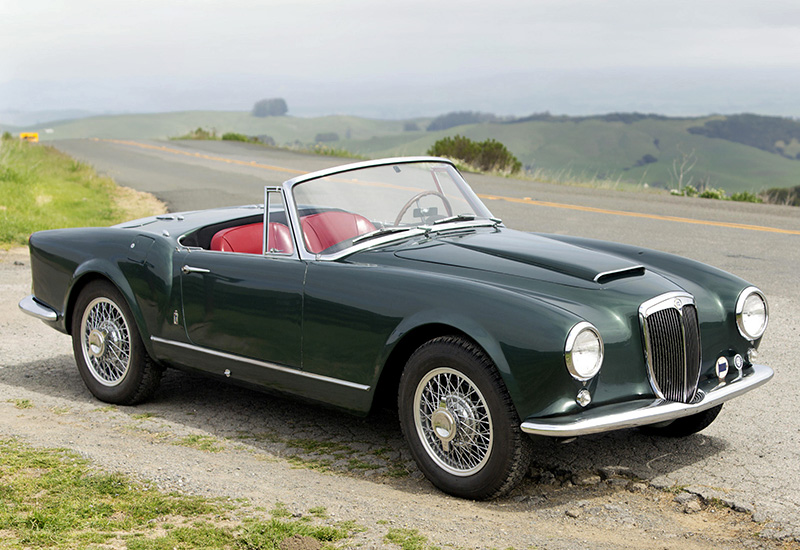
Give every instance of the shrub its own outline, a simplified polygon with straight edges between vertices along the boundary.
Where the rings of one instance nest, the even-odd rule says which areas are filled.
[[[3,141],[7,141],[13,139],[13,137],[11,133],[7,131],[4,131],[2,135],[2,139]]]
[[[762,199],[753,193],[746,191],[731,194],[730,200],[740,202],[763,203]]]
[[[256,102],[251,112],[252,116],[258,117],[281,116],[285,115],[288,111],[288,107],[285,100],[281,98],[274,98],[270,99],[264,99]]]
[[[230,132],[226,132],[228,133],[223,134],[221,140],[235,141],[248,142],[252,141],[252,139],[245,135],[240,133]]]
[[[726,200],[727,198],[726,192],[722,189],[718,189],[709,187],[705,189],[699,193],[698,197],[703,198],[721,200]]]
[[[339,141],[339,135],[334,132],[326,132],[324,133],[320,133],[316,134],[315,138],[315,142],[326,142]]]
[[[485,172],[496,172],[504,174],[513,174],[519,172],[522,167],[521,162],[512,154],[507,149],[503,144],[491,138],[481,142],[475,142],[463,136],[457,135],[453,137],[447,137],[437,141],[426,153],[430,155],[450,158],[463,162],[466,166]]]
[[[658,160],[656,157],[650,154],[645,154],[642,158],[637,161],[635,165],[638,167],[657,162]]]
[[[274,147],[276,144],[274,138],[268,135],[260,135],[255,137],[256,140],[265,145]]]
[[[698,196],[698,190],[694,186],[686,184],[683,188],[679,190],[677,189],[673,189],[670,191],[672,195],[681,196],[694,197]]]
[[[189,131],[188,133],[180,136],[169,138],[176,140],[214,140],[219,139],[214,129],[207,130],[199,126],[196,130]]]
[[[761,196],[765,202],[773,204],[796,206],[800,206],[800,185],[793,188],[772,188],[762,192]]]

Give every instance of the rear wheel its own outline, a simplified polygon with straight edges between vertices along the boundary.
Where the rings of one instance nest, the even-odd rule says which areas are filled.
[[[494,364],[479,347],[464,339],[456,337],[440,337],[425,343],[411,355],[401,378],[398,398],[401,427],[417,464],[429,480],[443,491],[459,497],[474,499],[487,499],[499,497],[513,489],[526,473],[531,458],[531,441],[519,428],[520,423],[504,384]]]
[[[693,415],[677,419],[665,425],[642,426],[641,430],[647,434],[665,437],[685,437],[701,431],[706,428],[716,419],[722,408],[722,404]]]
[[[80,375],[90,392],[99,399],[108,403],[131,405],[147,400],[156,390],[163,372],[148,356],[129,308],[117,288],[104,280],[89,284],[79,295],[74,310],[71,327],[74,354]]]

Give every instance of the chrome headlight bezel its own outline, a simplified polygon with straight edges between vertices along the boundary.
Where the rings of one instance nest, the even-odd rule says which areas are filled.
[[[741,335],[748,340],[752,342],[762,337],[767,327],[769,320],[769,308],[768,303],[763,293],[758,288],[750,286],[746,288],[740,293],[736,303],[735,314],[737,327]],[[759,298],[763,304],[763,320],[760,324],[757,330],[748,330],[746,315],[746,304],[750,298]]]
[[[590,380],[596,376],[602,366],[604,355],[604,347],[603,340],[598,329],[590,323],[584,321],[576,324],[569,332],[565,344],[564,354],[566,366],[570,375],[577,380],[583,382]],[[594,364],[591,368],[587,370],[577,362],[573,353],[579,338],[589,335],[594,337],[598,343],[599,351],[596,356]]]

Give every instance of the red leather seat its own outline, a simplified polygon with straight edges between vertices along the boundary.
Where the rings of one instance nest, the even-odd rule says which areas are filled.
[[[306,247],[310,253],[318,253],[338,243],[375,230],[375,226],[366,218],[360,215],[341,211],[328,211],[303,217],[301,223]]]
[[[243,253],[262,254],[263,248],[263,222],[233,227],[219,231],[213,236],[210,246],[211,250]],[[285,224],[270,222],[269,227],[269,243],[271,251],[286,253],[293,253],[293,247],[290,230]]]

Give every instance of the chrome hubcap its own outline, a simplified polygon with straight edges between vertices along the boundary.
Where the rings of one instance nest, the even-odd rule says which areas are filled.
[[[445,451],[449,451],[449,442],[455,437],[457,430],[457,420],[446,407],[446,405],[443,401],[431,417],[431,426],[435,434],[439,439]]]
[[[84,354],[85,362],[92,377],[105,386],[115,386],[121,383],[128,371],[130,364],[131,346],[129,328],[121,311],[114,302],[106,298],[97,298],[88,305],[84,312],[81,323],[82,346]]]
[[[414,398],[416,430],[426,452],[441,468],[454,475],[461,476],[472,475],[481,469],[488,460],[493,441],[493,433],[490,414],[484,398],[473,382],[463,374],[453,369],[442,367],[429,372],[419,383]]]
[[[88,348],[91,355],[97,358],[101,357],[105,352],[106,347],[105,346],[106,334],[96,329],[90,332],[88,339]]]

